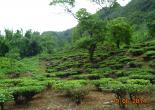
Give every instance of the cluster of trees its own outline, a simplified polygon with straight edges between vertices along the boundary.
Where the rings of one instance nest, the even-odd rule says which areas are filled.
[[[49,34],[45,32],[45,33],[40,34],[39,32],[32,32],[31,30],[27,30],[24,35],[22,31],[23,30],[18,30],[15,32],[14,32],[10,30],[6,29],[5,31],[5,35],[1,35],[0,38],[0,56],[6,56],[16,58],[22,58],[32,56],[34,56],[42,52],[51,53],[53,52],[56,47],[57,39],[56,35]]]
[[[74,18],[78,20],[78,25],[73,29],[72,30],[72,42],[76,47],[81,48],[87,49],[89,53],[90,57],[90,61],[93,62],[93,56],[98,44],[104,44],[104,42],[110,41],[111,44],[115,44],[117,48],[120,48],[120,45],[123,44],[130,45],[130,43],[132,39],[132,28],[133,26],[135,31],[135,26],[132,21],[128,19],[124,17],[118,17],[122,14],[120,13],[116,13],[121,9],[123,9],[116,1],[118,0],[109,0],[111,1],[103,0],[101,4],[100,2],[92,1],[100,5],[109,4],[108,5],[108,7],[103,8],[98,12],[95,14],[90,14],[87,10],[83,8],[78,11],[79,12],[74,13],[73,14],[72,9],[75,5],[75,0],[64,1],[62,0],[53,0],[50,5],[55,5],[60,4],[64,7],[66,11],[70,13]],[[0,56],[9,56],[18,57],[16,56],[23,58],[23,57],[32,56],[36,55],[42,52],[52,53],[56,47],[60,46],[63,47],[65,42],[70,40],[71,30],[67,30],[66,32],[54,33],[56,32],[46,32],[41,34],[38,32],[33,32],[29,29],[24,35],[22,31],[23,30],[18,30],[15,32],[6,29],[5,32],[5,36],[1,35],[0,38]],[[147,25],[151,38],[153,38],[154,34],[154,27],[155,22],[152,22]],[[152,0],[150,0],[148,4],[148,5],[153,7]],[[132,1],[129,5],[129,6],[134,4],[133,3],[137,6],[137,2],[136,2]],[[128,9],[128,4],[124,9],[126,10]],[[64,40],[57,36],[63,36]],[[142,11],[147,11],[147,9],[146,9]],[[140,3],[142,3],[146,2],[143,0],[144,1]],[[145,7],[140,7],[142,8],[137,8],[140,9]],[[106,18],[108,19],[102,19],[104,18],[102,17]],[[131,24],[128,22],[129,20]],[[104,12],[103,14],[101,13]]]
[[[90,61],[93,62],[93,55],[95,50],[96,50],[98,43],[103,44],[104,44],[104,42],[110,41],[111,44],[114,43],[118,49],[122,43],[123,44],[130,45],[131,41],[135,42],[144,41],[149,38],[153,39],[154,29],[153,23],[149,23],[147,26],[147,21],[152,22],[153,17],[139,21],[141,18],[140,12],[148,14],[148,10],[153,10],[155,5],[153,0],[149,0],[146,5],[146,0],[138,1],[139,0],[134,0],[130,2],[127,6],[123,7],[121,7],[117,1],[118,0],[99,0],[97,1],[93,0],[91,1],[101,6],[102,9],[95,14],[93,15],[87,12],[87,10],[83,8],[78,11],[79,12],[73,13],[72,9],[75,5],[75,0],[66,1],[64,0],[53,0],[50,5],[56,5],[58,4],[64,7],[65,10],[72,15],[73,15],[73,17],[79,21],[78,25],[73,29],[72,40],[72,44],[77,47],[84,48],[88,50],[90,57]],[[132,12],[133,8],[134,8],[136,13],[132,14],[128,14]],[[136,9],[132,6],[139,7]],[[139,34],[144,33],[144,36]],[[142,15],[144,19],[145,16]],[[139,24],[140,21],[142,25]],[[142,27],[137,27],[139,25]],[[145,7],[149,7],[149,9],[147,8]],[[145,5],[140,5],[143,4]]]
[[[97,12],[102,19],[112,19],[117,17],[121,17],[121,16],[125,17],[130,21],[131,25],[133,25],[134,32],[133,33],[133,39],[132,39],[134,43],[141,42],[145,42],[143,41],[150,40],[152,38],[149,33],[149,31],[147,25],[148,22],[152,22],[155,18],[155,1],[153,0],[131,0],[127,5],[123,7],[118,4],[115,4],[114,7],[108,7],[104,8]]]
[[[79,47],[84,48],[88,50],[90,57],[89,57],[91,62],[93,62],[93,56],[96,49],[98,43],[104,43],[104,41],[113,41],[119,49],[121,43],[124,43],[128,45],[130,44],[132,34],[132,29],[126,18],[121,17],[113,20],[107,20],[101,19],[101,18],[97,12],[95,15],[90,14],[87,10],[83,8],[79,10],[76,14],[73,13],[72,8],[73,8],[75,4],[75,0],[66,1],[60,0],[53,0],[50,5],[54,5],[61,4],[67,12],[69,12],[74,18],[78,20],[79,23],[78,26],[73,29],[73,36],[72,34],[73,40],[73,44],[76,44],[78,48]],[[98,2],[94,0],[91,2],[94,2],[101,6],[105,11],[105,8],[102,7],[102,5],[107,5],[107,7],[114,8],[118,6],[117,0],[112,0],[108,1],[106,0],[102,0],[99,2]]]
[[[131,41],[132,33],[132,28],[131,26],[126,19],[127,18],[121,17],[115,19],[109,20],[106,21],[101,19],[96,15],[92,15],[85,10],[87,9],[81,9],[76,13],[76,17],[78,18],[79,23],[77,27],[75,29],[74,27],[73,35],[73,39],[72,41],[74,45],[75,43],[77,47],[88,49],[90,57],[90,61],[93,62],[93,56],[95,49],[96,51],[97,45],[98,43],[103,44],[104,44],[105,41],[110,41],[110,43],[114,43],[119,50],[121,44],[124,44],[129,45]]]

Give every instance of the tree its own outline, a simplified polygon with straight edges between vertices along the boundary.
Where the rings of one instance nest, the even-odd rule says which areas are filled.
[[[27,30],[24,36],[29,39],[32,37],[32,31],[31,30]]]
[[[40,41],[41,39],[40,43],[41,41],[41,45],[42,47],[44,52],[46,52],[50,54],[54,51],[54,48],[56,44],[55,40],[56,41],[53,36],[41,36],[41,37]]]
[[[5,30],[5,36],[7,40],[11,40],[13,36],[13,31],[6,29]]]
[[[16,39],[20,39],[22,36],[22,31],[18,30],[16,30],[16,34],[15,32],[13,37]]]
[[[9,48],[7,44],[3,41],[0,40],[0,56],[5,56],[6,53],[9,52]]]
[[[72,15],[75,19],[77,19],[75,15],[72,11],[72,9],[75,5],[75,0],[51,0],[53,1],[49,4],[52,5],[59,5],[63,7],[64,7],[65,11],[66,11]]]
[[[148,26],[147,24],[149,31],[149,35],[150,33],[151,38],[155,37],[155,20],[150,23],[148,23]]]
[[[49,4],[52,5],[59,5],[63,7],[64,7],[65,11],[66,11],[72,15],[75,19],[78,19],[73,11],[72,10],[74,6],[75,8],[75,4],[76,0],[51,0],[53,1]],[[102,7],[100,8],[107,7],[111,7],[118,1],[116,0],[89,0],[93,3],[95,3],[99,5],[100,6]]]
[[[82,40],[83,44],[88,46],[86,46],[86,49],[88,49],[90,57],[89,55],[89,58],[92,63],[93,61],[93,56],[95,51],[97,47],[97,43],[103,41],[104,39],[105,29],[105,25],[104,21],[99,18],[98,17],[87,12],[87,10],[83,8],[84,9],[80,9],[76,14],[77,17],[79,21],[79,27],[82,33],[82,37],[83,36],[88,38]],[[83,47],[85,47],[84,45]]]
[[[101,8],[106,7],[111,7],[118,1],[116,0],[90,0],[93,2],[99,5]]]
[[[131,41],[132,33],[131,34],[132,30],[132,29],[128,22],[127,23],[126,18],[122,17],[118,17],[120,18],[117,18],[113,20],[110,21],[108,25],[109,25],[110,32],[112,39],[116,45],[118,49],[119,47],[120,49],[120,44],[122,43],[126,43],[124,44],[129,45]]]
[[[23,39],[23,45],[20,49],[20,55],[22,58],[26,56],[28,57],[37,55],[38,54],[42,51],[42,47],[41,46],[36,40],[32,40],[32,41],[27,39]]]

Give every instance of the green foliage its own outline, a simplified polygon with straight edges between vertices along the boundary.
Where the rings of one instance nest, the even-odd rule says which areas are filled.
[[[14,59],[7,58],[3,57],[0,58],[1,59],[0,62],[0,72],[3,73],[15,73],[13,72],[17,73],[15,72],[21,72],[24,67],[22,63]]]
[[[7,90],[1,89],[0,92],[0,103],[6,103],[4,102],[9,101],[13,99],[12,95],[10,94],[12,93]]]
[[[79,88],[87,84],[87,81],[83,80],[72,80],[68,81],[57,81],[53,86],[55,89],[61,91],[70,89]]]
[[[146,85],[150,84],[150,81],[149,80],[139,79],[131,79],[126,81],[128,82],[126,83],[131,84],[135,84],[142,85]]]
[[[146,68],[136,68],[130,71],[128,71],[130,75],[151,75],[153,73],[152,69]]]
[[[85,97],[86,96],[88,95],[91,88],[90,86],[84,86],[86,87],[77,88],[70,90],[67,91],[67,96],[68,96],[77,104],[81,104],[82,101]]]
[[[94,41],[92,38],[88,37],[84,37],[80,38],[78,41],[77,40],[75,45],[78,49],[79,48],[89,49],[89,47]]]
[[[27,103],[32,100],[33,96],[43,91],[45,88],[44,86],[24,86],[20,87],[15,87],[10,90],[13,92],[14,100],[16,104],[20,104]]]
[[[82,100],[83,100],[86,95],[88,95],[90,87],[86,87],[87,83],[87,81],[85,80],[71,80],[69,81],[60,81],[54,82],[56,83],[52,86],[57,90],[63,92],[65,92],[65,95],[69,97],[74,101],[75,101],[76,104],[80,104]]]
[[[129,53],[130,53],[134,56],[138,56],[143,54],[144,53],[144,49],[129,49]]]
[[[155,55],[155,51],[148,51],[144,54],[147,56],[154,56]]]
[[[93,58],[94,52],[95,51],[97,47],[97,43],[99,42],[103,42],[105,37],[105,22],[97,17],[98,16],[92,15],[89,13],[88,13],[86,9],[83,8],[79,10],[76,14],[76,16],[79,21],[78,27],[77,28],[79,29],[75,29],[79,32],[80,36],[78,36],[83,38],[78,38],[81,40],[77,40],[77,43],[76,44],[83,48],[87,49],[89,52],[89,58],[91,62],[93,62]]]
[[[37,55],[38,54],[42,51],[41,45],[36,41],[29,41],[28,39],[28,42],[26,46],[24,45],[22,45],[26,47],[20,49],[20,55],[22,58],[26,56],[28,57]]]
[[[155,21],[152,21],[152,22],[148,24],[149,33],[152,38],[155,37]]]
[[[128,45],[130,44],[132,34],[131,33],[132,29],[128,22],[127,22],[126,18],[120,17],[121,18],[117,18],[109,22],[111,23],[108,24],[110,29],[110,33],[112,37],[112,40],[117,44],[115,45],[119,48],[121,43],[124,43]]]
[[[13,99],[13,95],[12,97],[11,91],[10,93],[9,91],[4,89],[0,89],[0,102],[1,110],[4,110],[4,102],[5,104],[8,100],[9,101]]]
[[[79,9],[79,10],[76,14],[77,17],[79,21],[81,21],[85,19],[88,19],[89,18],[91,14],[88,12],[87,11],[85,8],[83,8]]]
[[[112,78],[102,78],[102,79],[94,81],[93,82],[93,83],[98,90],[102,90],[102,87],[106,86],[108,83],[109,82],[113,80]]]
[[[22,30],[22,29],[15,32],[14,32],[10,30],[6,29],[5,32],[5,36],[0,36],[0,48],[1,48],[0,52],[0,56],[4,56],[6,55],[7,57],[19,59],[21,58],[35,56],[43,52],[45,53],[49,53],[50,54],[57,50],[59,48],[64,46],[64,42],[68,41],[69,38],[66,39],[68,40],[61,40],[64,39],[59,37],[66,36],[70,36],[70,34],[71,31],[69,30],[65,32],[44,32],[41,34],[38,32],[32,32],[32,30],[27,30],[24,36]],[[65,35],[68,34],[69,34],[69,35]]]
[[[67,4],[73,6],[74,6],[75,0],[67,0],[69,1],[63,0],[51,0],[53,1],[49,4],[52,5],[63,4]]]
[[[155,51],[146,51],[148,52],[144,53],[144,58],[143,56],[144,60],[148,61],[146,60],[151,60],[155,58]]]
[[[3,41],[2,42],[0,38],[0,56],[5,56],[6,53],[9,52],[9,48],[7,44]]]
[[[76,79],[83,79],[88,80],[86,79],[91,80],[95,80],[100,78],[100,75],[98,74],[84,74],[82,75],[75,75],[71,76],[71,78]]]

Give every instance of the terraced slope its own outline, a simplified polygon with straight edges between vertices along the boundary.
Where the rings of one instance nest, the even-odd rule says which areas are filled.
[[[88,110],[104,109],[108,110],[115,109],[119,109],[119,107],[123,109],[132,109],[136,107],[136,109],[145,110],[145,109],[150,110],[154,109],[155,99],[155,94],[153,93],[155,89],[155,41],[152,41],[141,44],[138,44],[118,50],[106,50],[102,47],[99,47],[95,53],[94,58],[94,64],[90,63],[87,51],[83,50],[72,50],[64,51],[57,53],[53,55],[41,55],[37,57],[33,58],[29,58],[18,61],[14,59],[1,58],[0,69],[0,78],[1,76],[0,85],[0,102],[2,109],[7,103],[6,109],[19,110],[61,110]],[[112,100],[116,98],[124,99],[126,98],[133,102],[134,99],[142,98],[147,100],[139,102],[135,104],[129,103],[125,104],[121,102],[122,103],[114,103]],[[97,105],[94,107],[92,106]]]

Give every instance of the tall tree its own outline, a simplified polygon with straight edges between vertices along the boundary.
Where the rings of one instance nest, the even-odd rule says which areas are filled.
[[[5,42],[3,38],[0,38],[0,56],[5,56],[6,53],[9,52],[9,48],[7,44]]]
[[[10,29],[5,29],[5,36],[7,40],[11,40],[13,36],[13,31],[9,30]]]
[[[150,37],[151,35],[151,38],[155,37],[155,20],[153,21],[149,23],[148,23],[147,27],[148,26]]]
[[[104,21],[97,17],[88,13],[86,9],[82,8],[84,9],[80,9],[76,14],[77,17],[79,21],[79,28],[81,28],[82,32],[84,37],[87,37],[87,39],[83,39],[82,41],[84,44],[84,46],[86,42],[87,44],[87,48],[89,52],[89,56],[90,54],[89,58],[92,63],[93,61],[93,56],[95,51],[97,47],[97,43],[102,41],[104,40],[105,30],[105,25]]]
[[[32,37],[32,30],[27,30],[24,36],[29,39]]]
[[[64,7],[65,11],[66,11],[72,15],[75,19],[78,19],[72,9],[73,9],[74,6],[75,8],[75,4],[76,0],[52,0],[50,4],[51,5],[59,5],[63,7]],[[116,0],[89,0],[93,3],[95,3],[99,5],[100,7],[101,5],[101,8],[107,7],[111,7],[118,1]]]
[[[122,43],[126,43],[124,44],[129,45],[131,40],[132,34],[132,28],[128,22],[127,22],[126,18],[122,17],[118,17],[120,18],[117,18],[113,20],[112,19],[109,23],[109,26],[110,32],[112,39],[116,45],[118,49],[119,47],[120,49],[120,44]]]

